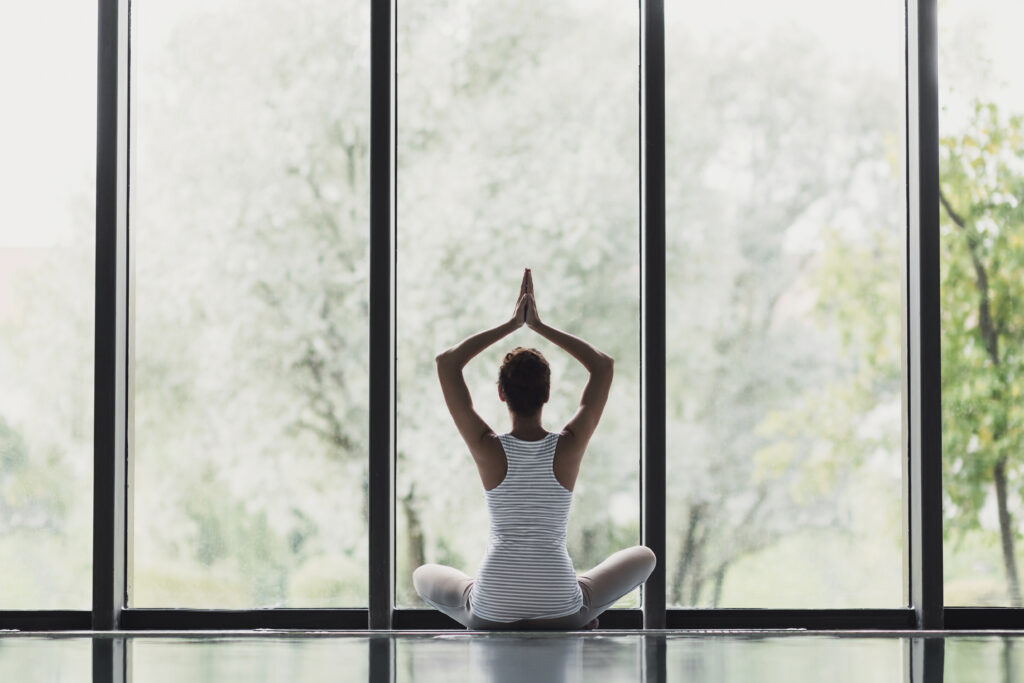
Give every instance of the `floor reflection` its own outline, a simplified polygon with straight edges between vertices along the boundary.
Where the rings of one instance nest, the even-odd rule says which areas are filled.
[[[1024,635],[1017,637],[962,637],[945,639],[942,656],[944,661],[945,681],[988,681],[992,683],[1019,683],[1024,680]]]
[[[267,634],[236,636],[161,637],[157,636],[101,637],[0,635],[0,681],[89,681],[106,683],[149,682],[278,681],[416,683],[475,681],[486,683],[617,681],[671,682],[742,681],[773,683],[888,681],[914,683],[1024,683],[1024,634],[911,638],[873,634],[830,636],[806,634],[726,634],[607,632],[585,634],[526,633],[482,634],[457,633]]]
[[[4,637],[0,634],[0,681],[57,681],[66,682],[89,681],[92,657],[91,652],[91,643],[89,638],[66,638]]]
[[[789,683],[819,681],[834,683],[861,683],[867,681],[903,681],[907,641],[895,638],[840,638],[811,635],[755,638],[747,636],[739,637],[700,638],[689,636],[667,637],[666,664],[667,680],[695,683],[707,681],[759,681],[763,683]]]
[[[203,638],[185,639],[132,637],[128,645],[128,666],[131,683],[206,683],[234,681],[252,683],[279,681],[300,681],[314,683],[354,683],[380,679],[370,677],[369,635],[334,637],[301,637],[273,636],[220,639]],[[122,683],[115,675],[108,683]]]
[[[431,683],[456,680],[477,681],[489,683],[519,683],[523,681],[545,681],[553,683],[575,683],[598,680],[641,680],[641,636],[568,636],[508,634],[468,635],[396,639],[396,683]]]

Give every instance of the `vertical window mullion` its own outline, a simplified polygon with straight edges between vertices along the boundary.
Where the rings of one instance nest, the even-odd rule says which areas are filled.
[[[393,177],[392,149],[393,113],[393,0],[372,0],[371,11],[370,262],[369,325],[369,507],[369,629],[389,629],[392,622],[393,551],[392,498],[393,422],[394,401],[393,382],[392,231]]]
[[[942,487],[939,232],[938,88],[937,75],[937,0],[907,0],[908,239],[907,248],[906,355],[906,386],[909,471],[909,592],[919,628],[938,629],[943,627]]]
[[[642,510],[643,543],[655,553],[658,563],[645,585],[643,596],[644,628],[665,628],[665,485],[666,463],[665,368],[666,364],[665,231],[665,84],[664,5],[662,0],[644,0],[641,10],[641,168],[642,358],[643,411]]]
[[[97,116],[95,311],[93,588],[92,629],[109,630],[118,628],[125,595],[125,482],[127,373],[127,117],[128,51],[127,0],[99,0]]]

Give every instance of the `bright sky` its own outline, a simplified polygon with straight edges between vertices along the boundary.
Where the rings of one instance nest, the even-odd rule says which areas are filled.
[[[0,185],[3,189],[0,205],[0,247],[53,245],[68,240],[72,224],[68,201],[71,192],[90,192],[95,155],[96,39],[96,3],[77,0],[56,0],[48,2],[28,2],[6,3],[0,29],[0,86],[4,94],[0,140]]]
[[[96,5],[82,0],[52,0],[48,2],[8,3],[0,30],[0,85],[6,95],[0,132],[0,187],[4,188],[0,212],[0,247],[57,245],[66,242],[73,226],[69,200],[74,193],[91,196],[95,148]],[[674,27],[689,26],[691,39],[710,41],[777,30],[793,25],[817,34],[838,53],[883,65],[902,58],[902,3],[898,0],[749,0],[725,2],[698,0],[670,0],[666,5],[670,41]],[[1016,70],[1021,60],[1020,26],[1024,26],[1024,2],[1013,0],[941,0],[940,31],[945,40],[963,40],[963,26],[979,32],[976,41],[991,59],[993,78],[979,94],[1024,113],[1024,78]],[[136,0],[134,10],[144,21],[138,36],[154,41],[163,40],[177,17],[200,9],[246,11],[242,0]]]
[[[903,61],[903,3],[898,0],[745,0],[722,1],[689,0],[667,0],[666,7],[667,40],[671,40],[673,27],[684,26],[690,29],[693,38],[715,43],[723,38],[734,40],[749,35],[762,37],[792,27],[820,36],[823,44],[832,48],[837,55],[841,54],[885,66],[894,60]]]

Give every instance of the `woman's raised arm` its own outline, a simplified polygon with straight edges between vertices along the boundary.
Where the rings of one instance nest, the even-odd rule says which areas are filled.
[[[494,431],[474,410],[472,398],[461,371],[469,361],[485,349],[525,324],[526,290],[527,276],[525,272],[519,298],[512,317],[504,323],[473,335],[436,356],[437,371],[446,404],[459,431],[474,457],[479,458],[487,453],[480,452],[481,444],[495,435]]]
[[[584,366],[590,374],[582,395],[578,409],[563,430],[571,439],[576,450],[581,458],[586,445],[596,429],[609,395],[613,374],[614,363],[612,358],[582,339],[543,323],[540,319],[533,291],[532,275],[528,271],[525,296],[526,300],[525,323],[533,330],[566,351]]]

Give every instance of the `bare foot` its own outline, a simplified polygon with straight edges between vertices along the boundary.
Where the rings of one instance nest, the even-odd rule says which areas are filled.
[[[599,622],[598,618],[595,618],[589,622],[582,627],[582,630],[592,630],[597,628]]]

